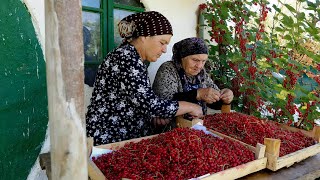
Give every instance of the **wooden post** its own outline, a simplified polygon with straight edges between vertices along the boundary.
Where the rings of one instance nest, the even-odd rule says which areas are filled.
[[[281,141],[279,139],[265,138],[264,139],[264,145],[266,146],[266,150],[265,154],[268,160],[267,161],[267,168],[272,170],[275,171],[277,170],[277,160],[279,156],[280,151],[280,147]]]
[[[272,155],[276,157],[279,157],[280,150],[280,146],[281,142],[279,139],[265,138],[264,139],[264,143],[266,146],[266,152],[271,154]]]
[[[320,143],[320,126],[315,126],[313,129],[313,135],[315,140],[319,143]]]
[[[88,179],[86,139],[84,121],[84,90],[83,53],[82,19],[81,0],[45,0],[45,42],[46,65],[48,97],[49,121],[51,148],[51,171],[52,179],[75,180]]]
[[[258,143],[257,143],[255,151],[255,159],[260,159],[264,157],[265,157],[266,147],[265,145]]]
[[[231,105],[222,105],[221,109],[221,113],[230,113],[231,109]]]

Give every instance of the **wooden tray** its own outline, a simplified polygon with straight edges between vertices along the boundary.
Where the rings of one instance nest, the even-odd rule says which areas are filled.
[[[201,119],[194,119],[190,121],[191,120],[187,120],[182,117],[183,116],[178,116],[177,118],[176,116],[176,121],[177,127],[183,128],[184,127],[191,127],[198,123],[201,123],[199,124],[203,125],[203,120]]]
[[[266,152],[265,156],[266,156],[268,160],[267,163],[267,168],[273,171],[279,170],[280,169],[284,167],[289,167],[295,163],[299,162],[307,158],[315,155],[319,153],[320,153],[320,126],[316,126],[312,131],[307,131],[292,127],[282,124],[278,125],[284,129],[294,132],[302,132],[305,136],[310,137],[312,137],[315,141],[319,142],[317,144],[289,154],[281,157],[279,157],[280,147],[281,141],[278,139],[265,138],[264,140],[264,144],[266,147]],[[192,121],[184,119],[183,117],[177,117],[177,126],[180,127],[191,127],[197,123],[199,122],[203,124],[203,120],[199,119],[193,119]],[[214,131],[217,134],[221,136],[227,136],[218,132]],[[240,141],[233,138],[231,138],[237,141]],[[247,143],[241,142],[245,144]],[[247,146],[251,146],[249,145],[247,144]]]
[[[253,147],[245,144],[237,140],[235,140],[246,146],[255,153],[255,160],[244,164],[215,173],[211,174],[207,174],[197,178],[199,179],[203,179],[207,180],[212,179],[234,179],[239,178],[258,171],[266,168],[267,160],[265,156],[265,151],[266,147],[265,146],[261,144],[257,145],[257,147]],[[155,136],[157,135],[152,135],[154,136],[149,136],[135,139],[118,142],[104,145],[96,146],[98,148],[114,150],[117,150],[125,145],[126,143],[131,142],[138,142],[144,139],[150,138]],[[91,180],[104,180],[105,178],[103,174],[95,164],[89,158],[88,167],[88,173]],[[88,149],[92,149],[93,142],[92,140],[88,140]],[[229,137],[223,136],[224,137],[231,139]]]
[[[312,131],[308,131],[302,130],[282,124],[280,127],[287,130],[294,132],[298,132],[298,131],[302,132],[305,136],[310,137],[311,137],[318,142],[318,143],[314,145],[297,151],[286,155],[279,158],[281,140],[277,139],[266,138],[264,139],[264,143],[266,146],[266,156],[268,160],[267,164],[267,168],[273,171],[279,170],[280,169],[284,167],[289,167],[294,164],[317,154],[320,153],[320,142],[319,144],[320,136],[320,127],[318,126],[314,127]]]

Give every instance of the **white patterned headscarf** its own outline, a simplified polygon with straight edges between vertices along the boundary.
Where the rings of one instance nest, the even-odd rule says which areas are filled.
[[[164,17],[161,13],[154,11],[149,11],[147,12],[143,12],[130,15],[124,18],[120,21],[118,25],[119,33],[122,38],[124,38],[125,41],[130,42],[135,38],[141,36],[153,36],[158,35],[169,34],[173,35],[172,27],[170,23],[166,17]]]

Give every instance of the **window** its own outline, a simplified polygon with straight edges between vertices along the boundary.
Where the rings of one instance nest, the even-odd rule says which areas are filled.
[[[82,0],[82,10],[83,32],[84,51],[85,63],[85,84],[92,86],[94,82],[97,69],[99,65],[108,52],[120,45],[122,39],[120,37],[117,29],[117,25],[120,20],[128,15],[138,12],[144,12],[144,7],[140,0]]]

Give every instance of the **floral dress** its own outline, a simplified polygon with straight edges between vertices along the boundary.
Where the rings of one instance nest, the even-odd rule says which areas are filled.
[[[86,116],[86,128],[88,137],[94,137],[94,145],[105,144],[145,136],[151,134],[151,121],[152,117],[156,117],[169,118],[174,117],[178,109],[178,102],[159,98],[152,90],[146,67],[134,46],[126,44],[117,48],[113,51],[109,53],[103,62],[99,67],[95,82],[91,100]]]

